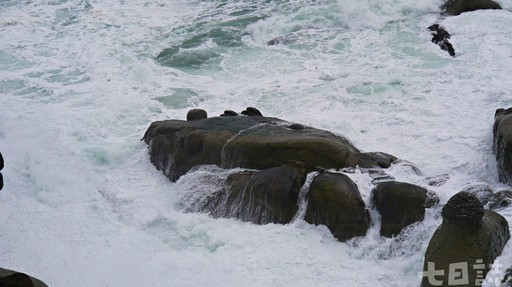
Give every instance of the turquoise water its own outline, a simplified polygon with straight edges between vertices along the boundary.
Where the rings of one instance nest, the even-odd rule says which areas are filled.
[[[152,121],[175,118],[183,119],[190,108],[203,108],[213,117],[228,109],[240,111],[255,105],[263,114],[324,129],[344,135],[363,151],[385,151],[415,164],[423,173],[417,176],[407,165],[394,166],[390,173],[397,179],[427,187],[427,177],[447,174],[451,177],[444,186],[430,187],[444,202],[469,183],[486,182],[497,190],[507,187],[499,184],[491,147],[494,109],[511,106],[512,45],[510,1],[499,1],[508,11],[479,11],[448,18],[439,17],[439,1],[372,0],[366,1],[297,1],[73,0],[5,0],[0,2],[0,150],[5,157],[4,188],[0,193],[0,250],[0,266],[33,274],[53,286],[418,286],[425,247],[440,220],[436,209],[426,215],[426,219],[396,240],[378,237],[378,226],[374,226],[366,237],[347,243],[337,242],[325,227],[309,225],[299,219],[291,224],[258,226],[231,219],[214,219],[205,214],[188,212],[201,195],[213,190],[218,177],[230,172],[205,167],[171,184],[151,163],[141,136]],[[452,58],[432,43],[426,27],[437,21],[451,33],[457,57]],[[372,185],[364,173],[351,174],[367,203]],[[512,264],[510,243],[500,261]],[[266,44],[279,36],[282,41],[275,46]],[[510,208],[500,212],[511,222]],[[490,277],[487,286],[494,286]]]

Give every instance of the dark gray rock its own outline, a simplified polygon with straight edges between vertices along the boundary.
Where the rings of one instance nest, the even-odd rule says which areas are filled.
[[[225,110],[223,114],[219,115],[222,116],[238,116],[238,113],[234,112],[236,111],[229,110]]]
[[[488,205],[489,209],[493,210],[497,210],[505,208],[512,206],[512,190],[503,190],[495,193],[490,200]]]
[[[304,220],[312,224],[321,225],[326,225],[333,235],[340,241],[345,241],[358,236],[364,236],[370,225],[370,217],[356,185],[349,177],[343,174],[331,173],[320,173],[312,182],[307,196],[308,204],[305,215]]]
[[[49,287],[45,283],[38,279],[16,271],[0,268],[0,286],[3,287]]]
[[[381,236],[392,237],[397,235],[407,226],[416,222],[423,220],[426,207],[430,207],[438,201],[437,197],[430,198],[427,189],[408,183],[391,181],[378,184],[372,191],[371,195],[373,204],[379,212],[381,217],[381,227],[380,232]]]
[[[257,109],[253,107],[247,107],[246,110],[242,111],[241,114],[249,116],[263,116],[261,112]]]
[[[202,109],[191,109],[187,114],[187,121],[193,121],[198,120],[205,119],[208,117],[206,111]]]
[[[300,161],[306,164],[308,172],[313,171],[316,167],[333,168],[355,167],[360,160],[360,151],[356,148],[345,138],[326,131],[304,126],[302,130],[289,129],[290,123],[279,119],[259,116],[241,116],[237,117],[213,117],[201,120],[189,121],[172,120],[155,122],[150,125],[143,138],[149,146],[150,157],[153,164],[173,181],[186,173],[195,166],[207,164],[217,165],[223,168],[229,168],[238,167],[262,170],[283,165],[291,161]]]
[[[493,150],[496,156],[499,176],[499,180],[504,183],[512,184],[512,108],[507,109],[498,109],[495,113],[495,120],[493,128]]]
[[[467,12],[486,9],[501,9],[501,6],[497,3],[491,0],[447,0],[443,6],[441,7],[444,12],[449,15],[458,15],[462,13]]]
[[[500,255],[510,236],[508,224],[505,218],[490,210],[484,210],[483,206],[474,195],[466,192],[459,192],[449,200],[442,210],[443,221],[432,237],[426,251],[423,271],[428,273],[435,270],[443,273],[432,277],[424,276],[422,282],[421,287],[434,286],[453,286],[449,280],[462,279],[460,275],[455,274],[454,264],[463,264],[457,269],[463,268],[468,271],[465,282],[459,281],[458,286],[480,286],[495,258]]]
[[[450,37],[451,37],[449,33],[445,30],[445,28],[436,23],[428,27],[429,30],[432,31],[431,35],[433,36],[431,40],[434,43],[440,46],[441,49],[446,51],[448,52],[450,56],[455,57],[455,51],[452,45],[449,41]]]

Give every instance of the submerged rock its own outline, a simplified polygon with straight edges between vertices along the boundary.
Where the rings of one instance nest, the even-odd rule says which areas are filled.
[[[283,165],[290,161],[300,161],[306,164],[308,171],[314,171],[316,167],[333,168],[355,167],[360,161],[361,152],[356,148],[345,138],[326,131],[305,126],[301,129],[289,129],[291,123],[275,118],[259,116],[240,116],[236,117],[213,117],[205,119],[190,121],[172,120],[153,122],[145,133],[143,139],[149,146],[150,157],[153,164],[174,182],[196,165],[212,164],[225,168],[241,167],[261,170]]]
[[[505,271],[505,274],[503,279],[502,279],[500,287],[512,287],[512,266]]]
[[[45,283],[38,279],[16,271],[0,268],[0,286],[5,287],[49,287]]]
[[[381,227],[380,232],[381,236],[392,237],[397,235],[407,226],[416,222],[423,220],[425,212],[425,208],[433,206],[438,201],[437,197],[429,197],[427,189],[408,183],[392,181],[380,183],[372,190],[371,196],[373,204],[379,212],[381,217]]]
[[[512,184],[512,108],[507,109],[497,109],[495,113],[495,120],[493,128],[493,152],[495,153],[497,162],[499,176],[499,180],[504,183]]]
[[[494,192],[492,188],[488,184],[479,182],[481,183],[473,183],[466,186],[462,189],[463,192],[467,192],[472,194],[476,196],[480,202],[484,205],[486,205],[493,196]]]
[[[370,217],[356,185],[349,177],[343,174],[333,173],[320,173],[312,182],[307,196],[308,204],[305,215],[304,220],[312,224],[321,225],[326,225],[336,239],[341,241],[345,241],[358,236],[364,236],[370,225]]]
[[[460,192],[450,198],[442,211],[443,221],[432,237],[425,254],[423,279],[421,286],[480,286],[496,257],[500,255],[510,236],[508,224],[505,218],[490,210],[484,210],[483,206],[476,196],[467,192]]]
[[[512,206],[512,190],[504,190],[496,192],[491,198],[490,198],[488,207],[492,210],[497,210],[508,207]]]
[[[487,9],[502,9],[499,4],[491,0],[447,0],[443,6],[441,7],[444,12],[449,15],[458,15],[465,12],[480,10]]]

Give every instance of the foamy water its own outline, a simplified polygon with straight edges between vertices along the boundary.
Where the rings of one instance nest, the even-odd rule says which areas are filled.
[[[440,220],[438,208],[428,211],[425,219],[394,240],[378,236],[378,214],[372,212],[374,224],[366,236],[344,244],[335,240],[326,227],[309,225],[299,218],[290,224],[258,226],[232,219],[214,219],[205,214],[187,212],[197,191],[214,190],[216,174],[207,168],[191,173],[172,184],[150,163],[146,145],[139,141],[151,121],[174,118],[184,119],[188,109],[202,107],[213,117],[228,109],[239,111],[253,105],[265,114],[343,134],[362,150],[387,152],[413,163],[423,174],[417,175],[406,165],[395,166],[388,172],[397,179],[427,187],[426,177],[448,174],[451,178],[441,187],[429,187],[445,202],[468,183],[486,182],[498,190],[508,187],[497,182],[497,172],[491,148],[493,116],[496,108],[512,106],[512,31],[512,1],[499,1],[508,10],[471,12],[455,17],[439,17],[439,1],[277,1],[179,1],[5,0],[0,3],[0,149],[5,159],[4,188],[0,193],[0,266],[30,273],[52,286],[419,286],[424,250]],[[453,58],[432,43],[426,27],[437,21],[451,33],[457,57]],[[366,203],[373,185],[367,175],[358,171],[348,174],[357,184]],[[512,265],[512,247],[509,243],[499,261],[508,266]],[[268,47],[269,40],[284,36],[288,43]],[[512,223],[512,209],[499,211]],[[494,269],[497,278],[503,270]]]

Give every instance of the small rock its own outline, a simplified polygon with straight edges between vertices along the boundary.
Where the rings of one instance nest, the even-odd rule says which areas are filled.
[[[191,109],[187,114],[187,121],[191,121],[205,119],[207,118],[207,113],[205,110],[201,109]]]
[[[245,110],[241,112],[243,115],[252,116],[263,116],[261,112],[257,109],[253,107],[247,107],[246,110]]]
[[[222,116],[238,116],[238,113],[234,112],[236,111],[229,110],[225,110],[223,114],[219,115]]]

